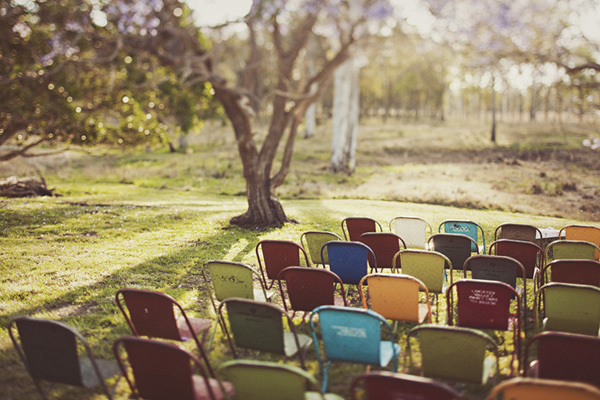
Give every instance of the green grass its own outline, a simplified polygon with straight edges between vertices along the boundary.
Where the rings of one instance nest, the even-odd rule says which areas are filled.
[[[133,151],[121,152],[99,148],[91,150],[91,154],[70,153],[60,161],[38,165],[49,183],[62,197],[23,199],[5,199],[0,202],[0,323],[5,328],[12,317],[24,315],[59,319],[77,328],[89,341],[97,355],[110,358],[112,342],[129,331],[114,301],[115,290],[125,286],[161,290],[173,296],[194,316],[214,318],[201,273],[202,263],[212,259],[239,261],[258,266],[254,250],[259,241],[267,238],[299,241],[301,233],[308,230],[330,230],[341,234],[340,221],[348,215],[368,215],[385,225],[396,215],[416,215],[427,219],[435,229],[444,219],[469,219],[480,223],[486,233],[486,242],[491,244],[495,227],[506,221],[529,223],[541,227],[561,227],[569,223],[588,223],[576,218],[563,218],[504,211],[485,207],[469,208],[468,199],[456,203],[459,207],[432,205],[433,200],[416,203],[373,198],[366,191],[363,196],[347,192],[373,179],[385,165],[376,165],[377,154],[366,156],[356,174],[349,176],[329,174],[320,137],[315,145],[322,150],[311,156],[310,151],[315,144],[299,139],[299,159],[281,193],[286,214],[299,222],[268,230],[244,230],[229,226],[228,219],[245,211],[244,183],[231,141],[214,140],[196,144],[188,154],[171,154],[161,149],[150,153]],[[0,389],[0,399],[28,399],[36,397],[34,386],[12,347],[7,333],[4,329],[0,335]],[[365,369],[361,366],[335,364],[331,373],[331,390],[347,396],[350,379]],[[374,136],[383,141],[395,138],[415,140],[424,134],[421,127],[413,131],[389,127],[380,132],[373,128]],[[99,391],[91,392],[61,386],[54,392],[57,399],[88,399],[103,398]],[[214,366],[232,357],[220,333],[209,356]],[[461,386],[473,398],[483,398],[488,388]],[[423,166],[389,165],[389,172],[396,173],[404,169],[420,171]],[[308,369],[318,377],[318,367],[312,349],[309,353]],[[126,399],[128,391],[122,380],[115,398]],[[405,349],[404,339],[409,326],[399,328],[397,339]],[[403,354],[400,360],[400,371],[416,372],[409,367]],[[506,361],[504,357],[502,374],[507,375]],[[309,333],[308,326],[301,326],[300,332]],[[543,186],[546,191],[556,191],[552,186]]]

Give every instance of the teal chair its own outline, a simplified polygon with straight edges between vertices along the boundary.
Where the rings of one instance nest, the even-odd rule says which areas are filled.
[[[471,251],[483,254],[486,254],[486,248],[484,232],[482,227],[476,222],[464,220],[445,220],[439,225],[438,232],[442,233],[459,234],[463,234],[471,237],[474,241],[472,245]],[[481,241],[481,245],[477,244]],[[459,266],[454,266],[458,268]]]
[[[250,360],[235,360],[223,363],[219,368],[219,372],[232,384],[235,392],[234,400],[258,399],[265,400],[343,400],[340,395],[329,393],[321,393],[318,389],[319,385],[315,378],[309,373],[295,366],[270,362]]]
[[[317,357],[323,381],[322,392],[326,392],[328,385],[328,373],[333,361],[337,361],[373,365],[385,367],[392,361],[393,371],[397,373],[400,346],[393,342],[393,334],[391,326],[382,316],[370,310],[347,307],[329,306],[321,306],[312,311],[310,318],[310,324]],[[318,316],[323,352],[318,345],[315,320]],[[385,334],[390,340],[382,340],[382,327]]]

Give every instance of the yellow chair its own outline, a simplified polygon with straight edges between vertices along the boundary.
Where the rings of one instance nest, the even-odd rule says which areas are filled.
[[[535,378],[514,378],[502,382],[494,387],[486,399],[487,400],[495,400],[499,399],[508,400],[562,400],[566,399],[573,400],[600,400],[600,390],[592,385],[583,383],[567,381]]]
[[[401,321],[419,323],[423,323],[427,318],[427,322],[431,323],[431,307],[429,299],[429,292],[426,286],[418,279],[408,275],[375,273],[377,274],[370,274],[362,278],[359,284],[362,303],[364,308],[368,309],[370,303],[370,309],[381,315],[385,318],[396,322]],[[422,303],[419,301],[421,289],[425,294],[426,303]]]

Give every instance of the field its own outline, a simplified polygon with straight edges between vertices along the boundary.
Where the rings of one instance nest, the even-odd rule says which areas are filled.
[[[232,134],[227,127],[208,126],[191,138],[188,151],[174,154],[162,148],[124,150],[99,147],[85,150],[73,149],[52,157],[22,160],[0,166],[0,177],[42,174],[60,197],[1,200],[0,323],[5,327],[14,316],[27,315],[59,319],[77,328],[85,336],[97,355],[110,358],[112,341],[129,332],[113,298],[118,287],[154,288],[172,294],[193,315],[214,318],[201,273],[202,263],[212,259],[241,261],[257,267],[255,245],[265,237],[298,241],[302,232],[309,230],[330,230],[341,234],[340,222],[345,216],[367,215],[385,224],[395,215],[418,215],[428,220],[435,229],[444,218],[469,219],[482,224],[489,244],[497,225],[509,221],[558,228],[570,223],[600,224],[600,160],[598,153],[582,146],[582,141],[596,132],[595,127],[577,124],[559,126],[553,123],[500,124],[497,144],[490,144],[485,123],[450,122],[443,125],[417,124],[388,120],[388,124],[365,120],[360,129],[356,172],[351,175],[333,175],[328,169],[330,135],[325,125],[314,138],[297,140],[292,171],[279,193],[288,216],[299,222],[276,229],[244,230],[228,225],[229,219],[245,210],[244,184]],[[0,335],[0,399],[31,399],[37,395],[4,330]],[[362,366],[334,365],[330,390],[347,396],[350,378],[364,370]],[[100,399],[102,394],[59,386],[54,398],[71,399]],[[209,356],[214,366],[232,357],[220,333]],[[488,389],[460,385],[470,398],[483,398]],[[319,376],[313,350],[309,351],[309,371]],[[127,398],[127,386],[121,381],[116,392],[119,399]],[[403,354],[400,360],[400,371],[413,372]],[[403,339],[408,327],[401,328],[397,337],[405,350]],[[506,359],[501,373],[507,377]],[[299,329],[308,334],[308,326]]]

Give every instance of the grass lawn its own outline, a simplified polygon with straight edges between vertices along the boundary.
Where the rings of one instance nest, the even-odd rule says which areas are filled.
[[[36,163],[48,182],[62,197],[26,199],[4,199],[0,201],[0,324],[5,327],[11,318],[21,315],[56,318],[79,329],[99,357],[110,357],[112,342],[129,331],[113,299],[117,288],[136,287],[160,290],[174,296],[192,315],[214,318],[200,270],[205,261],[213,259],[241,261],[257,267],[254,245],[266,238],[299,241],[301,233],[308,230],[330,230],[341,234],[340,222],[345,216],[362,215],[377,219],[385,226],[395,215],[416,215],[427,219],[435,229],[443,219],[470,219],[482,225],[488,243],[492,243],[495,226],[508,221],[529,223],[541,227],[561,227],[570,223],[596,223],[598,212],[570,206],[575,194],[585,197],[598,188],[597,162],[591,160],[584,166],[563,161],[558,155],[546,161],[547,145],[541,145],[539,165],[530,157],[536,147],[521,140],[519,149],[508,141],[499,148],[484,143],[482,128],[461,131],[478,155],[477,164],[467,164],[464,154],[453,163],[449,148],[444,159],[417,163],[419,153],[428,150],[407,144],[427,135],[445,137],[448,127],[407,127],[399,134],[396,128],[367,126],[367,133],[385,145],[375,151],[359,144],[358,171],[352,176],[334,176],[327,171],[327,135],[309,140],[298,139],[297,159],[286,185],[280,191],[286,213],[299,222],[268,230],[244,230],[229,226],[228,219],[246,210],[244,187],[230,134],[215,130],[212,135],[199,135],[188,154],[170,154],[158,149],[151,153],[132,151],[121,153],[108,149],[94,149],[89,153],[72,152]],[[35,389],[11,344],[5,329],[0,335],[0,399],[35,399]],[[347,396],[351,378],[365,369],[361,366],[333,364],[330,390]],[[58,386],[55,399],[102,399],[102,394]],[[232,357],[220,333],[209,356],[214,366]],[[455,191],[464,182],[475,183],[484,176],[492,184],[472,193]],[[516,159],[519,179],[528,176],[528,183],[510,182],[500,185],[499,181],[516,174],[504,170]],[[483,398],[489,387],[483,388],[458,386],[473,398]],[[551,192],[549,182],[556,186],[573,181],[577,191]],[[437,177],[439,191],[431,194],[432,180],[424,177],[428,171],[446,173]],[[415,186],[405,197],[394,189],[394,183],[407,184]],[[0,170],[5,177],[32,164],[12,165]],[[309,370],[319,378],[314,351],[309,350]],[[456,181],[453,198],[444,197],[444,184]],[[127,399],[128,388],[122,380],[116,398]],[[401,327],[397,338],[404,350],[407,326]],[[581,153],[576,140],[569,137],[575,160]],[[412,372],[403,355],[400,360],[400,371]],[[502,195],[485,198],[488,187]],[[464,174],[475,165],[481,167],[476,175]],[[543,193],[527,193],[536,184],[541,186]],[[535,169],[547,162],[544,177]],[[514,204],[500,203],[498,199],[518,199]],[[561,143],[564,151],[565,139],[559,135],[551,136]],[[570,134],[585,137],[587,131],[583,129]],[[502,374],[507,375],[507,362],[504,356]],[[404,151],[405,158],[394,160],[394,155]],[[422,176],[423,188],[419,191],[418,176]],[[299,331],[308,333],[308,326],[302,326]],[[441,152],[430,148],[431,155]]]

